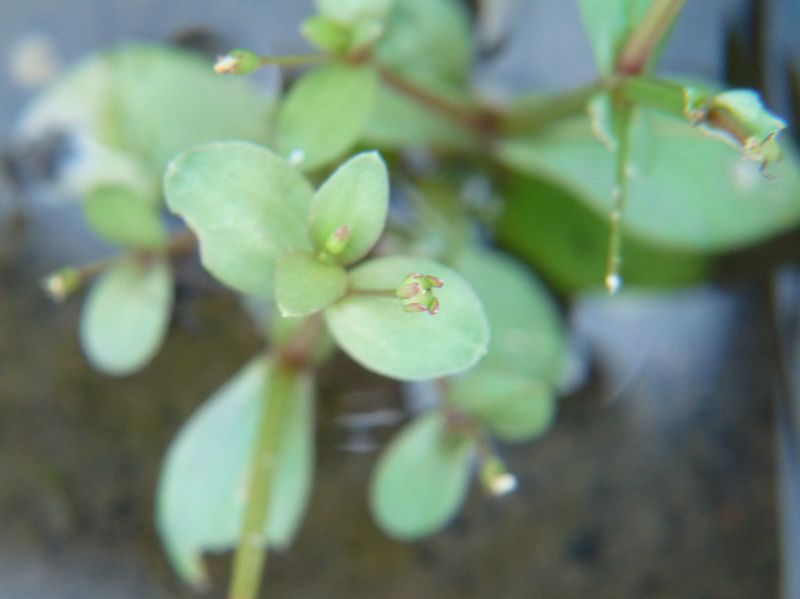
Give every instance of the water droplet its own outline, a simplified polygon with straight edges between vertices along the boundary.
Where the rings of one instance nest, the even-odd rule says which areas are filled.
[[[613,295],[617,293],[621,287],[622,283],[622,277],[617,273],[613,273],[606,276],[605,281],[606,287],[610,295]]]
[[[299,166],[305,159],[305,152],[300,148],[292,150],[287,159],[290,165],[295,166]]]

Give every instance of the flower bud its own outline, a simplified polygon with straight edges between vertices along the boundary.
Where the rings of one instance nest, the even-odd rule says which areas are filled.
[[[245,75],[256,71],[261,65],[261,58],[252,51],[244,49],[236,49],[231,51],[227,54],[218,58],[214,67],[215,72],[219,74],[224,74]]]
[[[328,238],[325,243],[325,250],[329,255],[338,256],[344,252],[350,237],[350,230],[348,226],[343,224],[335,229]]]
[[[433,293],[433,288],[440,288],[445,284],[442,280],[434,276],[417,273],[410,273],[402,282],[395,292],[396,296],[400,299],[403,304],[404,311],[409,312],[427,312],[431,315],[437,314],[440,307],[440,303]]]
[[[79,269],[72,267],[66,267],[49,275],[42,282],[42,286],[46,293],[55,301],[60,302],[66,299],[72,293],[78,290],[81,285],[81,275]]]
[[[480,479],[486,491],[495,496],[501,496],[513,492],[517,486],[517,480],[515,476],[509,472],[506,466],[496,455],[492,454],[484,459],[480,471]]]

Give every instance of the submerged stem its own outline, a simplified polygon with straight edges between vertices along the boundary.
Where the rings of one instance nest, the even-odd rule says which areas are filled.
[[[265,531],[269,513],[272,484],[277,465],[277,453],[292,390],[297,375],[294,370],[279,362],[271,367],[268,393],[258,426],[256,439],[252,458],[247,500],[242,531],[234,559],[233,574],[229,590],[229,599],[255,599],[259,589],[267,555],[267,542]]]

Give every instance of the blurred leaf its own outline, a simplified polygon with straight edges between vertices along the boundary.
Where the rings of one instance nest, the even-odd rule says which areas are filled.
[[[360,137],[372,113],[378,82],[377,73],[369,66],[332,65],[317,68],[307,73],[290,89],[279,110],[277,126],[277,146],[285,157],[302,158],[301,167],[306,170],[313,170],[334,160],[351,148]]]
[[[364,142],[382,148],[433,147],[439,149],[459,149],[472,148],[475,144],[474,136],[461,125],[424,106],[412,99],[384,85],[378,90],[375,108],[363,136]],[[440,85],[426,84],[426,88],[453,101],[461,101],[463,94],[456,94]]]
[[[442,81],[453,84],[465,84],[468,78],[472,54],[472,44],[469,17],[463,3],[456,0],[397,0],[386,30],[376,49],[378,61],[390,67],[395,71],[418,81]]]
[[[170,209],[184,218],[199,238],[201,259],[205,267],[220,280],[242,292],[268,297],[272,294],[275,263],[280,256],[290,252],[311,249],[307,231],[307,217],[314,191],[304,177],[282,159],[263,147],[243,142],[220,142],[195,148],[181,155],[170,164],[165,177],[165,194]]]
[[[315,0],[315,5],[320,13],[336,21],[343,23],[352,23],[358,20],[367,18],[381,20],[385,20],[391,11],[396,0]]]
[[[585,26],[593,47],[596,61],[600,72],[606,74],[612,72],[615,66],[617,56],[627,38],[648,10],[654,0],[579,0],[579,4]]]
[[[330,331],[342,349],[366,368],[393,378],[408,380],[429,379],[459,372],[471,366],[485,353],[489,339],[489,330],[481,304],[474,292],[461,276],[447,267],[423,258],[394,256],[370,260],[350,272],[350,288],[360,290],[395,290],[406,276],[415,271],[444,279],[444,286],[434,293],[441,303],[440,312],[434,316],[423,313],[406,313],[398,298],[351,294],[325,310],[325,316]]]
[[[787,146],[786,158],[771,169],[774,178],[762,177],[757,164],[742,161],[738,153],[684,124],[652,113],[652,143],[643,148],[634,137],[632,152],[637,169],[630,177],[628,203],[624,217],[624,226],[628,231],[649,242],[683,250],[711,252],[739,247],[788,229],[800,220],[800,203],[797,199],[800,188],[800,171],[795,154]],[[535,139],[506,141],[498,146],[498,157],[512,168],[544,178],[568,190],[600,215],[608,215],[611,209],[614,172],[613,155],[591,135],[588,119],[578,118],[551,128]],[[538,227],[536,233],[545,233],[545,227]]]
[[[567,190],[542,180],[521,176],[507,176],[502,183],[502,192],[506,199],[502,215],[496,226],[497,235],[501,243],[533,264],[560,290],[569,293],[589,289],[603,288],[608,246],[608,218],[599,215],[577,200],[574,194]],[[705,279],[710,272],[710,258],[686,251],[675,251],[656,245],[644,242],[629,234],[624,234],[622,248],[622,276],[626,286],[676,287],[696,283]]]
[[[83,306],[80,322],[80,337],[82,346],[91,364],[99,370],[111,375],[125,375],[133,373],[145,365],[159,349],[167,331],[173,303],[173,280],[169,264],[161,258],[149,264],[144,264],[134,259],[128,259],[112,265],[92,286]]]
[[[566,340],[560,315],[554,303],[542,285],[535,280],[530,272],[510,258],[498,252],[472,249],[463,254],[457,265],[466,280],[473,286],[481,301],[491,328],[491,337],[486,357],[481,361],[481,366],[490,363],[554,386],[560,382],[564,365]]]
[[[311,239],[318,250],[329,253],[333,258],[344,264],[350,264],[365,256],[377,241],[385,225],[389,198],[389,182],[385,163],[376,151],[357,155],[342,165],[326,180],[316,193],[311,207],[310,224]],[[343,242],[343,249],[337,252],[331,245],[332,238],[341,227],[346,227],[347,237]]]
[[[421,416],[404,428],[391,442],[379,459],[370,487],[370,504],[373,515],[380,526],[390,536],[401,539],[416,539],[430,534],[445,526],[454,516],[465,499],[476,449],[475,440],[448,434],[443,414],[435,412]]]
[[[94,231],[109,242],[136,248],[153,249],[165,247],[167,236],[159,217],[158,209],[149,203],[132,189],[118,185],[106,185],[91,190],[84,199],[83,208],[87,221]]]
[[[482,361],[477,367],[464,375],[453,379],[448,390],[448,400],[454,405],[467,411],[486,423],[494,435],[507,442],[529,441],[541,435],[549,429],[554,419],[556,411],[556,401],[549,385],[535,380],[528,376],[512,372],[503,368],[501,363],[484,364]]]
[[[21,128],[24,134],[33,135],[50,130],[64,130],[121,152],[137,163],[157,183],[166,164],[177,153],[197,144],[229,138],[263,141],[267,138],[269,103],[259,96],[246,80],[215,76],[210,64],[194,55],[170,47],[130,45],[93,56],[68,72],[58,83],[37,100],[24,116]]]
[[[306,252],[298,252],[284,255],[278,260],[276,274],[276,293],[277,305],[283,317],[303,316],[317,312],[331,304],[345,293],[347,285],[347,275],[341,266],[323,263],[315,256]]]
[[[267,400],[270,381],[270,366],[263,356],[253,360],[208,399],[183,426],[168,449],[161,472],[157,500],[157,522],[160,535],[173,565],[182,578],[197,588],[205,583],[205,571],[201,558],[203,551],[223,551],[236,546],[240,535],[247,496],[247,482],[259,415]],[[309,377],[299,379],[294,388],[277,456],[278,463],[271,495],[266,535],[270,546],[282,548],[290,544],[299,527],[307,504],[313,477],[313,386]]]

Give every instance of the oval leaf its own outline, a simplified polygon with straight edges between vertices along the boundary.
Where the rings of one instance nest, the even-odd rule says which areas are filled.
[[[280,108],[277,123],[277,146],[284,156],[300,160],[301,167],[306,170],[312,170],[332,161],[350,149],[360,137],[371,115],[378,84],[378,76],[374,69],[368,66],[359,67],[340,65],[332,65],[315,69],[305,75],[292,87]]]
[[[316,193],[311,207],[310,228],[312,241],[318,250],[327,251],[344,264],[351,264],[366,255],[378,239],[384,227],[388,211],[389,191],[388,175],[385,163],[376,151],[357,155],[338,168],[323,184]],[[330,241],[342,227],[346,227],[347,236],[341,253],[330,251]]]
[[[395,0],[314,0],[318,11],[325,16],[342,23],[353,23],[361,19],[376,19],[381,20],[385,19],[391,10]]]
[[[561,381],[566,347],[565,334],[559,313],[553,301],[545,290],[526,269],[501,253],[487,250],[472,250],[465,253],[459,261],[459,270],[476,291],[484,307],[491,329],[491,338],[487,354],[481,364],[491,363],[549,384],[555,385]]]
[[[278,261],[276,276],[276,296],[278,308],[283,316],[288,317],[302,316],[318,312],[338,299],[345,293],[347,285],[347,275],[341,267],[324,263],[315,256],[305,252],[287,254]]]
[[[124,375],[131,374],[145,365],[159,349],[167,331],[173,300],[173,281],[170,267],[166,261],[159,260],[145,266],[135,260],[126,260],[113,265],[93,284],[83,307],[80,322],[80,339],[86,356],[95,368],[111,375]]]
[[[207,400],[184,425],[168,449],[160,477],[157,502],[157,520],[159,531],[174,567],[186,581],[197,587],[205,583],[205,573],[201,557],[202,551],[221,551],[235,546],[239,539],[245,507],[247,479],[259,415],[268,396],[269,364],[262,356],[253,360]],[[283,547],[290,543],[298,528],[305,510],[312,482],[313,458],[313,409],[311,380],[305,377],[295,385],[280,446],[266,532],[270,546]]]
[[[368,261],[350,272],[350,287],[359,290],[392,290],[398,288],[408,274],[415,272],[436,276],[444,280],[444,287],[434,291],[441,303],[439,313],[434,316],[424,313],[404,313],[401,301],[393,297],[351,294],[325,310],[325,317],[330,331],[341,348],[365,367],[386,376],[406,380],[428,379],[456,373],[474,365],[486,351],[489,339],[489,329],[481,304],[471,287],[454,271],[438,263],[422,258],[392,256]]]
[[[579,5],[593,48],[599,70],[603,73],[610,73],[614,68],[618,53],[627,38],[636,26],[640,22],[654,0],[579,0]]]
[[[448,400],[453,404],[469,412],[487,424],[493,434],[504,441],[517,442],[532,440],[547,431],[553,422],[556,411],[556,401],[548,385],[534,380],[527,376],[518,374],[496,366],[482,364],[475,369],[453,381],[448,390]]]
[[[474,440],[447,434],[444,417],[439,412],[423,415],[405,427],[392,441],[380,458],[370,486],[370,505],[374,518],[386,533],[399,539],[416,539],[435,532],[447,524],[457,512],[466,495],[476,448]]]
[[[92,229],[109,242],[131,247],[147,249],[163,248],[167,241],[167,236],[159,217],[159,209],[130,188],[118,185],[106,185],[91,190],[84,199],[83,206],[85,216]]]
[[[272,294],[275,264],[279,257],[289,252],[310,249],[307,231],[307,215],[314,191],[305,179],[282,159],[263,147],[243,142],[221,142],[199,147],[184,153],[171,163],[165,176],[165,192],[169,208],[183,217],[199,238],[201,259],[205,267],[220,280],[242,292],[267,297]]]
[[[634,140],[632,155],[637,168],[629,180],[628,201],[623,220],[625,228],[646,241],[678,249],[710,252],[735,248],[790,228],[800,220],[800,170],[795,153],[787,146],[784,161],[770,165],[770,179],[760,174],[758,163],[743,161],[737,151],[680,122],[652,113],[652,143],[644,148]],[[588,119],[578,118],[553,127],[534,140],[507,141],[499,148],[499,157],[509,166],[547,179],[569,190],[606,219],[611,210],[614,172],[613,155],[591,135]]]

